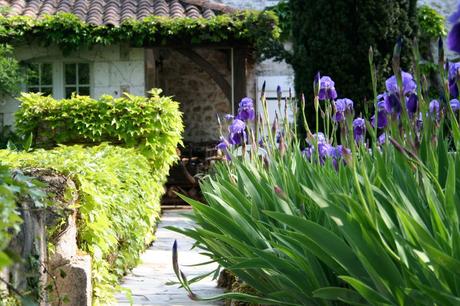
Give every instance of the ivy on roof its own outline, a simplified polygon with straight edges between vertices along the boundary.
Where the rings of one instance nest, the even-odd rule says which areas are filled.
[[[24,16],[6,17],[0,15],[0,43],[27,43],[36,42],[46,46],[54,44],[60,47],[65,53],[83,48],[88,48],[97,44],[108,45],[124,42],[136,47],[149,46],[176,45],[218,44],[235,45],[240,44],[255,47],[259,54],[263,53],[265,46],[279,38],[278,18],[273,12],[267,11],[260,12],[254,11],[241,11],[235,13],[219,15],[208,19],[202,18],[195,19],[189,18],[172,18],[152,16],[139,20],[129,20],[123,23],[119,27],[109,26],[96,26],[83,22],[75,15],[68,13],[61,13],[45,16],[39,19],[34,19]]]

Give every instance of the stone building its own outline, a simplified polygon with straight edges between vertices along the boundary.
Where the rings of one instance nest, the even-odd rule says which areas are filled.
[[[120,96],[125,92],[137,95],[145,95],[152,87],[161,87],[166,95],[171,95],[181,103],[186,128],[184,138],[185,143],[216,143],[220,135],[216,114],[221,116],[233,112],[240,99],[246,96],[256,97],[256,70],[265,68],[255,63],[250,46],[230,41],[200,46],[164,44],[157,46],[146,46],[139,48],[119,43],[108,46],[99,45],[65,54],[55,45],[44,47],[36,43],[14,44],[15,55],[29,70],[34,72],[23,87],[24,91],[50,94],[57,99],[67,98],[73,93],[98,98],[102,95]],[[128,19],[140,19],[152,15],[174,18],[211,18],[214,16],[234,12],[238,10],[226,4],[203,0],[30,0],[0,0],[0,6],[5,8],[7,16],[26,16],[37,18],[62,12],[72,13],[90,25],[116,27]],[[5,126],[14,126],[14,112],[19,108],[19,102],[14,99],[4,99],[0,103],[0,125]]]

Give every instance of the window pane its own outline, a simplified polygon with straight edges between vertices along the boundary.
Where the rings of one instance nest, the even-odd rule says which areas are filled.
[[[76,64],[65,64],[65,84],[72,85],[76,84]]]
[[[76,91],[76,87],[66,87],[65,90],[65,96],[66,98],[70,98],[72,95],[73,92],[74,94],[77,90]]]
[[[27,78],[27,85],[39,85],[39,64],[27,64],[26,70]]]
[[[45,63],[41,65],[41,84],[39,85],[52,85],[52,65],[49,63]]]
[[[89,64],[85,63],[82,63],[78,64],[78,70],[79,84],[84,85],[89,85],[90,83],[90,73]]]
[[[40,92],[39,88],[37,87],[28,87],[28,92],[32,93],[36,93]]]
[[[88,87],[79,87],[79,95],[83,95],[88,96],[90,95],[90,88]]]
[[[50,87],[42,87],[41,91],[44,95],[48,96],[46,95],[52,95],[52,88]]]

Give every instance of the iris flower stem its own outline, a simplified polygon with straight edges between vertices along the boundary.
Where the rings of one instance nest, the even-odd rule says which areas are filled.
[[[376,73],[373,56],[374,56],[372,47],[370,47],[369,52],[369,61],[371,77],[372,87],[374,98],[374,130],[373,149],[374,152],[377,152],[378,126],[378,115],[379,111],[378,106],[378,100]]]

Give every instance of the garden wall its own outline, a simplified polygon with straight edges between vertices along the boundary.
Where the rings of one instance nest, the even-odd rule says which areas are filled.
[[[8,246],[9,251],[19,256],[22,260],[0,272],[3,278],[21,292],[31,292],[28,296],[34,300],[41,301],[40,305],[59,305],[64,301],[68,301],[65,305],[75,305],[90,306],[92,302],[91,257],[78,252],[77,241],[77,212],[74,205],[79,201],[75,183],[68,177],[50,170],[40,169],[31,169],[21,172],[45,184],[44,191],[47,195],[47,199],[52,205],[39,207],[28,197],[22,197],[18,199],[18,208],[22,221],[19,232],[13,237]],[[47,247],[52,244],[51,250]],[[8,288],[0,288],[4,290]]]

